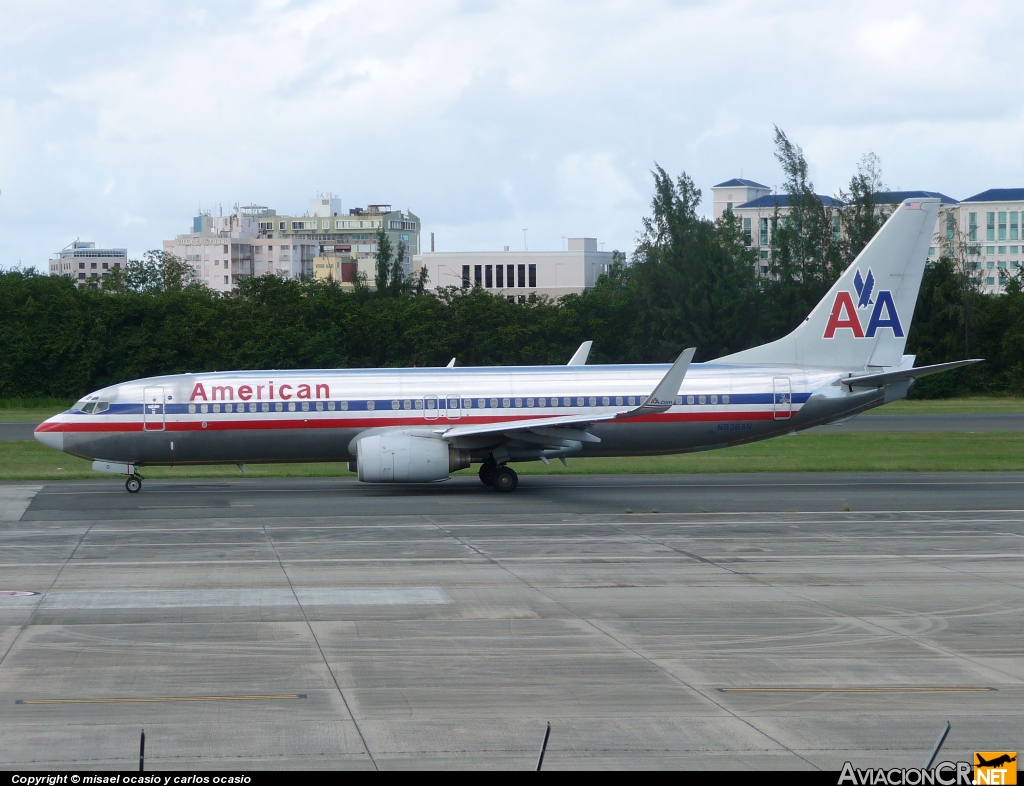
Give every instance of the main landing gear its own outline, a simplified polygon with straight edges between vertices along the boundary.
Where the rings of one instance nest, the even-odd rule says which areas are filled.
[[[484,484],[492,487],[501,492],[510,492],[516,490],[518,483],[518,476],[516,472],[506,465],[498,466],[494,463],[488,462],[481,465],[479,472],[480,479]]]
[[[125,486],[127,491],[134,494],[140,491],[142,486],[142,477],[136,474],[129,477],[126,481]]]

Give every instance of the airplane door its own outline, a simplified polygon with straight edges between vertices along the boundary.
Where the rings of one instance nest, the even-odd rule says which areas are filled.
[[[461,398],[456,396],[449,395],[447,398],[447,408],[446,415],[448,419],[459,419],[461,416]]]
[[[165,431],[165,399],[163,387],[145,387],[143,393],[143,431]]]
[[[786,420],[790,418],[792,414],[792,395],[790,378],[786,377],[775,377],[773,380],[773,398],[774,420]]]
[[[435,396],[428,396],[424,398],[424,417],[427,419],[437,419],[439,411],[438,404],[438,398]]]

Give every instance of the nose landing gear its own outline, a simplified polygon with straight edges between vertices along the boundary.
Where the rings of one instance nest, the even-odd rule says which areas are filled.
[[[131,476],[126,480],[125,487],[128,492],[133,494],[139,492],[142,486],[142,477],[136,474]]]

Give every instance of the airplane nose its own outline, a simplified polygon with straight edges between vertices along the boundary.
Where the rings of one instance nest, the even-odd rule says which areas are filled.
[[[64,433],[60,431],[52,430],[57,425],[49,419],[39,425],[34,431],[34,435],[37,441],[48,447],[60,451],[64,451]]]

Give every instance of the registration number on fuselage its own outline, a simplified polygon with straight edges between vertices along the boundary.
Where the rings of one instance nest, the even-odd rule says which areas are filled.
[[[738,422],[734,423],[718,423],[718,431],[732,431],[749,430],[753,427],[751,422]]]

